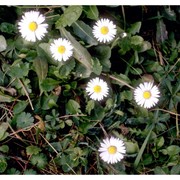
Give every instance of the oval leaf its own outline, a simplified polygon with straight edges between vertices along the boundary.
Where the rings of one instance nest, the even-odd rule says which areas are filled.
[[[65,28],[60,28],[60,31],[63,36],[70,41],[74,48],[74,55],[73,55],[75,59],[76,59],[85,66],[87,70],[91,73],[92,71],[91,56],[89,52],[88,52],[86,48],[85,48],[77,41],[76,40]]]
[[[46,60],[44,59],[36,58],[33,63],[35,70],[38,76],[40,82],[44,79],[46,78],[48,70],[48,64]]]
[[[69,113],[72,114],[76,114],[80,112],[80,108],[79,110],[80,106],[76,101],[75,101],[71,99],[70,99],[67,104],[66,108]]]
[[[74,23],[79,18],[82,12],[82,6],[69,6],[64,12],[56,23],[56,28],[65,27],[68,25],[69,26],[71,26],[73,22]]]
[[[72,24],[74,25],[72,25],[75,35],[77,35],[79,37],[85,42],[91,45],[97,45],[98,43],[96,39],[94,37],[92,33],[92,28],[88,25],[86,24],[82,21],[78,21]]]
[[[89,19],[98,20],[99,14],[99,12],[96,6],[85,6],[84,9],[84,11]]]
[[[0,52],[4,51],[4,49],[5,51],[7,46],[6,39],[3,37],[5,36],[0,35]]]

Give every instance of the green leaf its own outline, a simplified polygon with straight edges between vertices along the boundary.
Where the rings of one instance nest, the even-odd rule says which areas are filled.
[[[135,169],[138,165],[140,161],[144,151],[149,140],[151,134],[154,127],[154,124],[151,125],[151,126],[148,134],[142,145],[140,149],[140,151],[139,151],[134,163],[134,164]]]
[[[17,127],[18,129],[25,128],[29,126],[33,125],[34,119],[31,115],[32,114],[28,113],[23,112],[19,114],[14,117],[16,121],[17,125]]]
[[[150,73],[151,72],[158,72],[163,70],[163,67],[158,63],[160,62],[149,61],[145,63],[146,67],[146,71]],[[168,82],[169,84],[169,81]]]
[[[74,50],[74,58],[78,60],[78,61],[84,65],[87,70],[88,72],[89,70],[89,75],[92,71],[91,57],[90,53],[86,50],[88,49],[85,48],[77,41],[76,40],[68,31],[65,30],[67,29],[61,28],[60,27],[60,31],[62,35],[63,36],[70,41],[73,46]]]
[[[0,151],[4,153],[8,153],[9,149],[9,146],[5,145],[1,145],[3,146],[0,146]]]
[[[29,69],[29,63],[23,63],[18,60],[16,60],[10,68],[9,72],[8,70],[8,75],[9,75],[13,78],[22,78],[28,75],[30,67]]]
[[[94,20],[98,20],[99,16],[99,12],[97,8],[97,6],[84,6],[83,9],[88,18]]]
[[[93,71],[96,75],[100,75],[102,71],[102,65],[101,65],[99,60],[96,58],[94,58],[93,61]]]
[[[91,73],[92,72],[88,70],[83,64],[79,63],[78,63],[75,69],[75,76],[77,77],[84,78],[88,78],[90,75]]]
[[[11,24],[7,22],[2,22],[0,25],[0,31],[5,33],[12,34],[16,31],[16,28],[14,24]]]
[[[75,6],[70,6],[67,8],[66,8],[64,12],[60,17],[56,23],[56,27],[57,29],[63,27],[70,26],[75,22],[77,21],[80,16],[82,12],[82,6],[74,5]]]
[[[138,143],[134,142],[136,143],[132,142],[128,141],[129,142],[125,142],[126,152],[128,154],[134,154],[138,152],[139,150],[139,148]]]
[[[46,168],[44,167],[48,164],[46,155],[42,153],[34,155],[32,155],[30,159],[31,164],[35,166],[39,169],[41,169]]]
[[[20,171],[14,168],[9,168],[11,169],[8,168],[6,172],[6,174],[11,175],[20,175],[21,174]]]
[[[166,150],[167,150],[167,154],[170,156],[172,156],[180,153],[180,147],[176,145],[170,145],[172,146],[168,146]]]
[[[111,48],[108,46],[104,45],[100,45],[98,46],[93,49],[94,55],[96,57],[99,59],[100,63],[102,66],[104,72],[106,72],[110,70],[111,64],[110,60],[111,54]]]
[[[140,47],[139,46],[138,52],[143,52],[148,50],[151,49],[151,43],[147,41],[143,41],[143,42]]]
[[[168,39],[166,28],[166,24],[165,26],[163,19],[159,19],[157,22],[156,26],[157,28],[156,35],[156,39],[157,43],[162,43],[167,39]]]
[[[121,86],[128,85],[132,82],[130,80],[126,75],[122,74],[115,74],[113,75],[113,79],[112,83],[117,84]]]
[[[144,72],[139,68],[131,68],[130,71],[133,75],[140,75]]]
[[[75,101],[71,99],[70,99],[66,105],[66,110],[71,114],[76,114],[81,112],[80,107],[80,105]]]
[[[46,78],[48,70],[48,64],[46,60],[41,58],[37,58],[33,61],[33,65],[38,76],[40,82]]]
[[[168,7],[164,9],[163,14],[164,17],[171,21],[176,21],[176,13],[173,11],[175,10],[173,10],[169,7]]]
[[[162,168],[158,166],[156,168],[155,166],[154,173],[157,175],[165,175],[166,174]]]
[[[143,43],[144,39],[140,36],[136,35],[137,36],[132,36],[131,39],[131,44],[137,46],[137,45],[141,45]]]
[[[94,37],[92,33],[92,28],[88,25],[83,22],[84,21],[79,21],[79,20],[74,23],[72,25],[74,33],[74,34],[81,38],[84,42],[90,45],[97,45],[98,43],[97,41]]]
[[[158,148],[162,147],[164,144],[164,137],[162,136],[158,138],[156,144]]]
[[[10,148],[6,145],[2,145],[1,147],[0,145],[0,151],[4,153],[8,153],[9,149]]]
[[[130,51],[132,45],[131,44],[131,37],[127,36],[127,37],[120,39],[120,40],[118,44],[120,48],[119,53],[123,55],[127,53],[126,52]]]
[[[0,141],[3,141],[9,134],[10,133],[6,132],[8,128],[8,124],[4,122],[3,121],[0,125]]]
[[[99,122],[100,121],[89,121],[82,123],[79,125],[79,129],[78,129],[81,133],[86,134],[88,131],[89,130],[95,127]]]
[[[173,166],[171,170],[171,174],[170,172],[171,175],[176,175],[174,174],[179,175],[180,173],[180,164]]]
[[[40,57],[47,60],[48,62],[54,65],[56,65],[59,63],[57,61],[52,58],[52,54],[50,50],[50,44],[48,43],[40,43],[37,49],[37,51]]]
[[[64,63],[65,64],[61,66],[59,70],[59,76],[62,78],[67,78],[70,73],[74,68],[75,67],[75,63],[74,59],[72,59],[67,61]]]
[[[23,174],[26,175],[36,175],[37,173],[35,170],[31,169],[26,169]]]
[[[4,36],[0,35],[0,52],[4,51],[4,49],[5,51],[7,47],[6,38],[5,40]]]
[[[1,92],[0,93],[0,102],[11,102],[15,100],[14,98],[8,95],[6,95]]]
[[[15,105],[13,109],[13,113],[16,114],[20,113],[25,110],[26,106],[27,108],[28,102],[26,101],[21,101],[19,102]]]
[[[51,78],[47,78],[43,80],[42,79],[42,83],[40,85],[41,90],[44,91],[51,91],[56,87],[59,85],[60,81],[55,80]]]
[[[91,111],[94,109],[95,104],[94,100],[90,100],[90,102],[89,100],[86,106],[86,110],[90,116]]]
[[[141,26],[142,23],[141,22],[137,22],[133,24],[132,23],[131,27],[126,31],[132,34],[132,35],[136,35],[134,34],[139,33]]]
[[[31,155],[29,156],[34,155],[35,155],[39,153],[40,151],[41,153],[41,149],[39,147],[31,145],[31,146],[26,147],[26,151],[27,155]]]
[[[143,165],[146,166],[152,164],[153,160],[153,158],[151,154],[144,154],[143,157]]]
[[[5,158],[2,156],[0,156],[0,173],[3,173],[6,169],[8,165]]]
[[[128,101],[132,101],[133,97],[133,92],[132,91],[126,90],[127,91],[122,91],[121,94],[121,101],[124,101],[126,98]]]
[[[57,107],[57,104],[56,103],[58,99],[58,96],[53,94],[47,96],[44,96],[46,95],[42,96],[41,103],[41,107],[43,110],[47,110],[52,108],[53,107]]]
[[[73,125],[73,121],[69,119],[68,118],[65,122],[68,126],[72,126]]]

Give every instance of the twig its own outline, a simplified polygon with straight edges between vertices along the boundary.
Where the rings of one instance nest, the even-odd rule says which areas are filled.
[[[27,91],[23,83],[19,78],[18,80],[20,83],[27,97],[30,104],[32,110],[34,110],[34,108],[32,104],[31,100]]]
[[[77,117],[84,117],[88,115],[82,115],[84,114],[79,115],[77,114],[75,115],[68,115],[60,116],[59,118],[63,119],[62,118]]]
[[[119,82],[133,90],[134,90],[134,87],[133,87],[125,82],[125,81],[119,79],[111,75],[108,75],[109,78],[110,76],[110,78]],[[102,73],[102,75],[107,76],[105,73]]]
[[[59,154],[56,150],[47,140],[40,132],[40,135],[46,142],[54,151],[56,154]]]
[[[99,124],[101,128],[104,133],[105,136],[108,137],[108,135],[104,128],[101,124],[100,122]]]
[[[170,114],[177,116],[180,116],[180,114],[175,113],[167,110],[161,109],[151,109],[154,110],[158,110],[169,113]],[[150,111],[151,111],[151,110],[150,109]]]

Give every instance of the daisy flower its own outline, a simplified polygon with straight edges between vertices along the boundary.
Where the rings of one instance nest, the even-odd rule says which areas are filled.
[[[112,24],[114,23],[108,19],[100,19],[102,20],[98,20],[93,27],[93,34],[98,41],[105,43],[110,41],[115,37],[117,29],[116,30],[116,25]]]
[[[136,88],[134,92],[134,96],[136,103],[142,107],[146,108],[150,108],[157,104],[157,102],[160,100],[158,99],[160,96],[160,92],[157,86],[153,85],[153,83],[151,82],[145,82],[143,83],[142,83]]]
[[[45,20],[45,16],[44,16],[37,11],[30,11],[23,14],[22,19],[18,24],[18,28],[22,36],[25,40],[34,42],[37,40],[35,39],[41,40],[44,36],[47,31],[48,24],[44,23],[43,25],[43,23]]]
[[[100,152],[100,156],[102,160],[108,163],[112,164],[117,163],[117,162],[122,160],[124,157],[124,153],[125,155],[126,151],[124,143],[121,139],[113,137],[109,137],[111,138],[107,138],[103,140],[104,141],[100,143],[101,146],[98,151]]]
[[[72,55],[73,53],[73,47],[69,41],[65,39],[60,38],[56,40],[55,39],[53,43],[51,43],[50,48],[52,55],[55,60],[62,61],[62,60],[65,61],[69,59]]]
[[[89,81],[86,88],[86,91],[90,97],[91,99],[100,101],[101,100],[108,95],[108,91],[109,89],[107,83],[101,79],[100,80],[97,76],[97,78],[95,78],[91,80],[90,79],[90,83]]]

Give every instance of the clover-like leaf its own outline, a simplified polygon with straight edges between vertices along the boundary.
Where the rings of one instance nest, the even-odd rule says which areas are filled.
[[[15,115],[16,124],[17,122],[17,127],[18,129],[25,128],[29,126],[33,125],[34,119],[31,115],[30,113],[23,112],[21,113],[16,116]]]
[[[46,167],[44,166],[46,166],[48,162],[47,163],[47,158],[45,154],[41,153],[40,154],[32,155],[30,159],[31,164],[35,166],[37,166],[38,169],[42,169]]]
[[[31,145],[31,146],[26,147],[26,151],[27,155],[33,155],[34,154],[35,155],[39,153],[40,151],[41,153],[41,149],[39,147]]]

